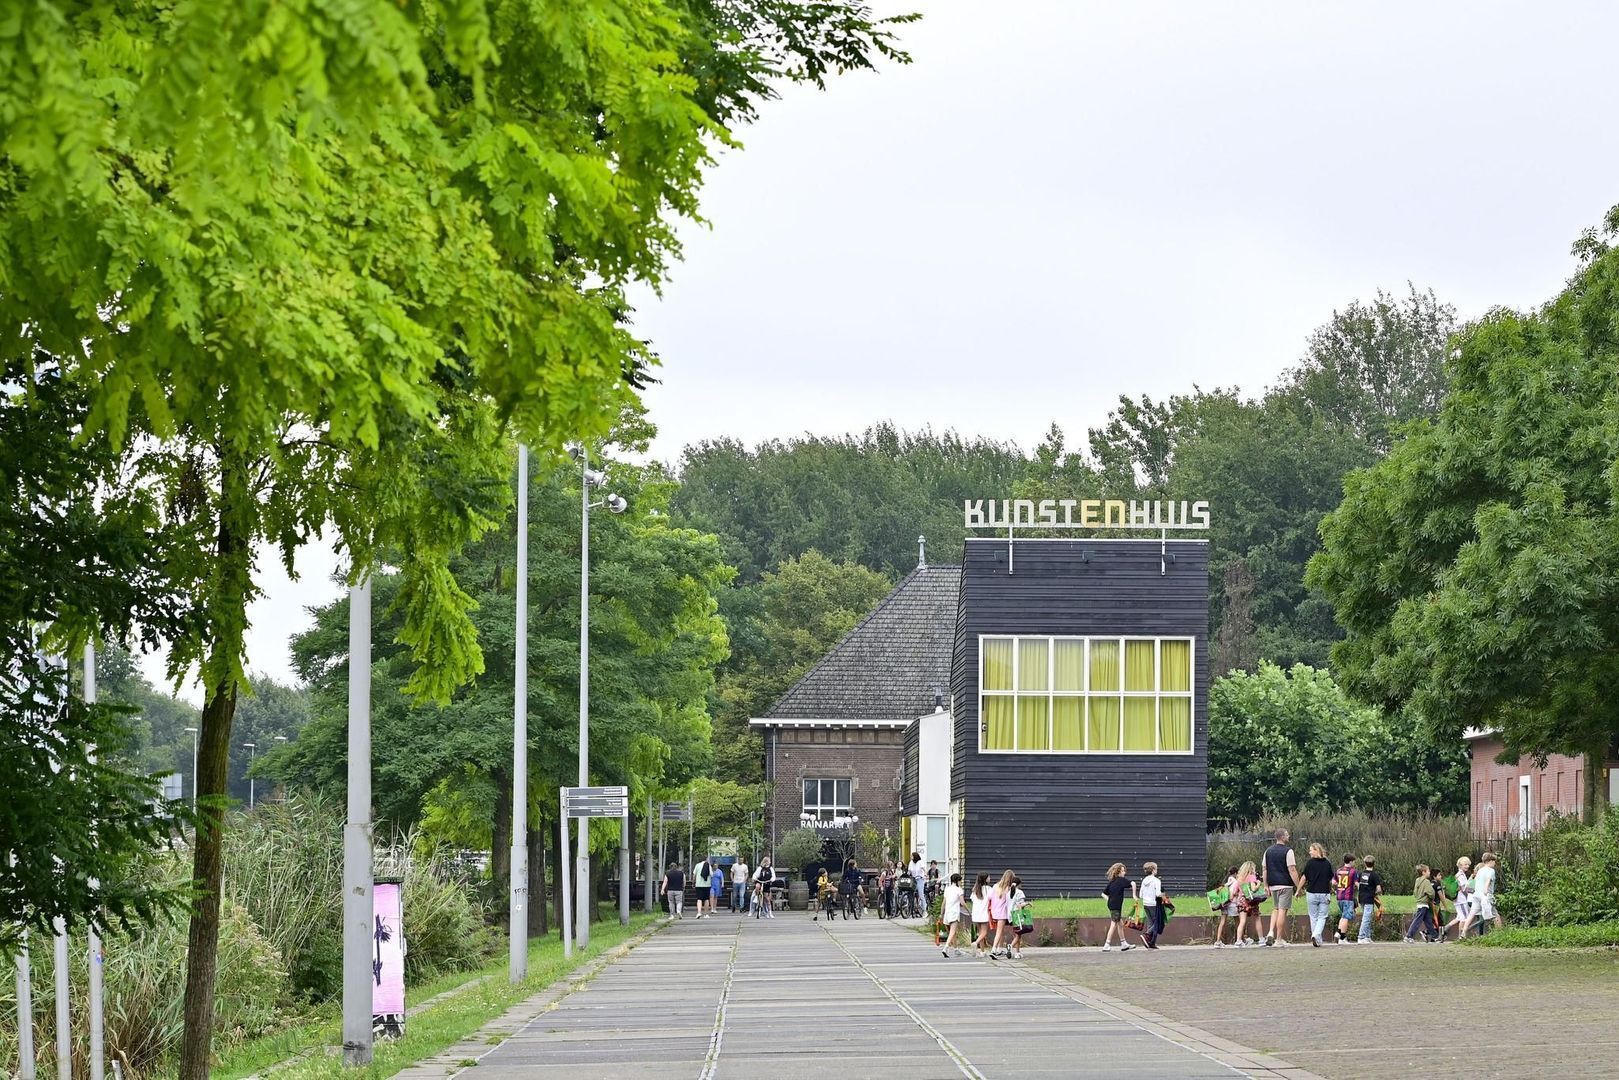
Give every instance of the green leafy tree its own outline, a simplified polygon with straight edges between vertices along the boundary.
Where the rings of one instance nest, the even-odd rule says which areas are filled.
[[[1466,807],[1468,764],[1460,743],[1434,740],[1374,708],[1352,702],[1328,672],[1298,664],[1289,671],[1263,661],[1255,673],[1236,671],[1215,680],[1209,697],[1209,817],[1212,824],[1250,823],[1268,815],[1358,809],[1381,813],[1456,812]]]
[[[774,85],[895,57],[890,27],[855,4],[588,1],[566,19],[542,6],[364,0],[348,4],[86,2],[66,8],[38,3],[12,12],[0,45],[0,357],[71,357],[65,376],[89,396],[82,426],[130,457],[130,477],[191,540],[154,563],[189,606],[170,653],[176,674],[196,664],[205,687],[198,788],[208,800],[194,842],[197,897],[190,934],[182,1078],[207,1074],[220,903],[222,807],[256,545],[272,544],[288,566],[306,538],[329,527],[364,574],[384,549],[400,557],[399,635],[418,666],[408,682],[415,695],[440,701],[482,669],[465,593],[449,574],[450,555],[501,518],[505,426],[542,448],[603,435],[624,398],[644,380],[649,351],[625,326],[627,281],[659,282],[677,249],[674,219],[696,216],[703,170]]]
[[[1349,635],[1332,655],[1346,687],[1364,699],[1407,711],[1435,732],[1454,739],[1468,726],[1500,728],[1507,758],[1561,752],[1588,756],[1587,776],[1598,776],[1619,728],[1619,498],[1619,354],[1614,335],[1619,258],[1610,241],[1619,231],[1618,210],[1609,214],[1605,234],[1588,234],[1577,247],[1583,266],[1564,292],[1535,313],[1494,312],[1461,334],[1449,394],[1434,421],[1414,426],[1384,461],[1347,479],[1343,503],[1322,524],[1323,550],[1310,565],[1310,583],[1327,595]],[[1603,792],[1590,782],[1585,812],[1594,819]]]
[[[714,693],[713,714],[717,730],[714,765],[716,777],[750,784],[762,781],[763,744],[747,721],[762,715],[803,673],[816,663],[892,589],[886,577],[853,562],[836,562],[812,550],[801,557],[786,560],[774,571],[767,571],[760,582],[729,591],[723,607],[731,641],[731,656],[721,669]]]

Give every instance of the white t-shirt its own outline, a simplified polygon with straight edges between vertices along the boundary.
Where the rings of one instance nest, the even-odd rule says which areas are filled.
[[[986,923],[990,921],[988,892],[984,891],[983,896],[976,893],[972,895],[970,904],[971,916],[971,921],[975,923]]]
[[[1478,868],[1472,882],[1473,896],[1493,902],[1496,871],[1494,867],[1487,865]]]
[[[947,923],[954,922],[960,919],[963,894],[963,890],[959,885],[950,884],[945,887],[943,895],[943,921]]]
[[[749,868],[745,862],[739,859],[732,867],[732,880],[734,884],[747,884],[749,877]]]
[[[1155,875],[1147,875],[1142,879],[1140,887],[1140,899],[1143,906],[1156,906],[1162,893],[1161,880]]]

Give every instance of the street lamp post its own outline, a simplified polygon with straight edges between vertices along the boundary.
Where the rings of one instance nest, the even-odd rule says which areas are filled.
[[[589,785],[588,723],[589,691],[589,510],[604,507],[616,515],[627,509],[627,501],[620,495],[609,493],[598,503],[590,503],[591,489],[606,484],[606,474],[590,468],[588,450],[582,443],[575,451],[581,470],[581,576],[580,599],[579,761],[578,784],[582,787]],[[580,949],[589,945],[590,888],[589,873],[588,819],[581,817],[578,821],[575,919],[577,923],[575,937]]]
[[[527,977],[527,914],[529,878],[527,828],[527,682],[528,486],[528,454],[526,444],[518,446],[518,461],[515,644],[514,675],[514,712],[512,822],[509,870],[509,979],[514,986]]]
[[[192,798],[192,808],[195,813],[197,806],[197,793],[196,789],[198,760],[198,735],[199,729],[195,727],[187,727],[183,729],[193,735],[193,743]]]
[[[255,806],[255,780],[252,774],[252,770],[253,764],[256,759],[256,743],[248,742],[243,744],[244,747],[250,750],[250,763],[248,772],[248,776],[250,784],[250,811]]]

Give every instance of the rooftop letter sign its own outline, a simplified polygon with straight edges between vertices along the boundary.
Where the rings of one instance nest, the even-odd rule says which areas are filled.
[[[964,500],[964,522],[967,529],[997,528],[1036,529],[1095,529],[1206,530],[1211,527],[1208,501],[1060,499]]]

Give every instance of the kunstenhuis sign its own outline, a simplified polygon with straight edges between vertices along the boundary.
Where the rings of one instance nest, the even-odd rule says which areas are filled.
[[[965,528],[1061,529],[1070,528],[1103,529],[1205,530],[1211,527],[1208,501],[1061,499],[964,500]]]

